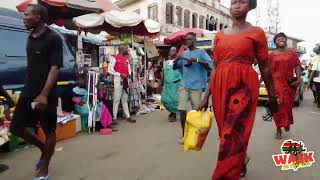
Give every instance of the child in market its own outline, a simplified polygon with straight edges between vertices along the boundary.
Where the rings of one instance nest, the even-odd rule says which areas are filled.
[[[308,69],[308,65],[307,67],[306,65],[302,73],[303,79],[303,91],[307,91],[308,86],[309,78],[310,73]]]
[[[89,113],[89,109],[87,104],[86,103],[87,98],[88,94],[86,88],[86,76],[81,74],[77,83],[79,85],[74,88],[73,89],[74,96],[72,99],[75,104],[75,111],[81,116],[82,124],[82,129],[83,131],[87,131],[87,126]]]

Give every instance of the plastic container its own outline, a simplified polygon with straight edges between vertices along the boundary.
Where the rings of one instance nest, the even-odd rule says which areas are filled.
[[[205,141],[211,127],[212,121],[214,117],[214,113],[207,111],[192,111],[188,112],[185,126],[184,143],[184,151],[187,152],[188,150],[192,150],[199,151],[201,150]]]
[[[76,136],[76,119],[74,119],[64,124],[60,123],[57,123],[56,130],[56,140],[57,142],[68,139],[72,138]],[[42,128],[40,126],[38,129],[38,135],[39,139],[43,142],[45,142],[45,137],[46,137],[44,132]]]
[[[15,91],[13,95],[13,97],[12,97],[14,102],[17,103],[20,97],[21,93],[21,91]]]

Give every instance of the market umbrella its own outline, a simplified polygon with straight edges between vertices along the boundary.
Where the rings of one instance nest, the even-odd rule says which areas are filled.
[[[199,29],[195,28],[187,28],[189,29],[184,29],[180,31],[179,31],[167,36],[164,40],[164,44],[176,44],[180,42],[183,42],[185,38],[185,37],[188,33],[192,33],[190,32],[200,35],[206,34],[205,33],[206,30]]]
[[[71,28],[72,29],[70,25],[72,24],[72,18],[75,17],[94,12],[101,12],[113,10],[121,10],[109,0],[37,0],[24,0],[24,1],[16,6],[19,12],[24,12],[30,3],[39,3],[47,7],[49,14],[49,19],[47,23],[49,24],[53,24],[53,23],[60,26],[66,26]]]
[[[139,15],[133,12],[125,11],[113,10],[99,14],[97,13],[93,13],[80,16],[73,19],[74,22],[77,26],[85,31],[96,33],[102,31],[106,31],[113,35],[119,35],[124,33],[137,35],[144,36],[156,36],[160,31],[160,27],[161,27],[159,23],[152,20],[143,18]]]

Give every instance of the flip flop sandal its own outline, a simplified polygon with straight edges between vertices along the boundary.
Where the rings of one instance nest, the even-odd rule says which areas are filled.
[[[241,170],[241,178],[245,177],[247,172],[247,166],[250,160],[250,159],[251,158],[247,157],[243,166]]]
[[[176,121],[176,117],[172,116],[169,116],[169,122],[175,122]]]
[[[285,131],[288,132],[290,131],[290,126],[286,127],[285,126]]]
[[[272,121],[273,118],[272,115],[263,115],[263,117],[262,117],[264,121]]]
[[[36,165],[36,171],[39,171],[40,169],[44,164],[44,160],[39,160]]]
[[[183,145],[184,145],[184,138],[179,138],[178,143],[178,144]]]
[[[280,133],[276,133],[276,134],[275,138],[278,139],[282,139],[282,134]]]
[[[31,180],[49,180],[49,176],[48,175],[46,176],[40,177],[36,177]]]

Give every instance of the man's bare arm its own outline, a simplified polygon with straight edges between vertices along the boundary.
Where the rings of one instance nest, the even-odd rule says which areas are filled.
[[[47,98],[49,94],[52,89],[57,82],[59,69],[58,66],[51,66],[47,79],[45,85],[40,94],[46,96]]]

